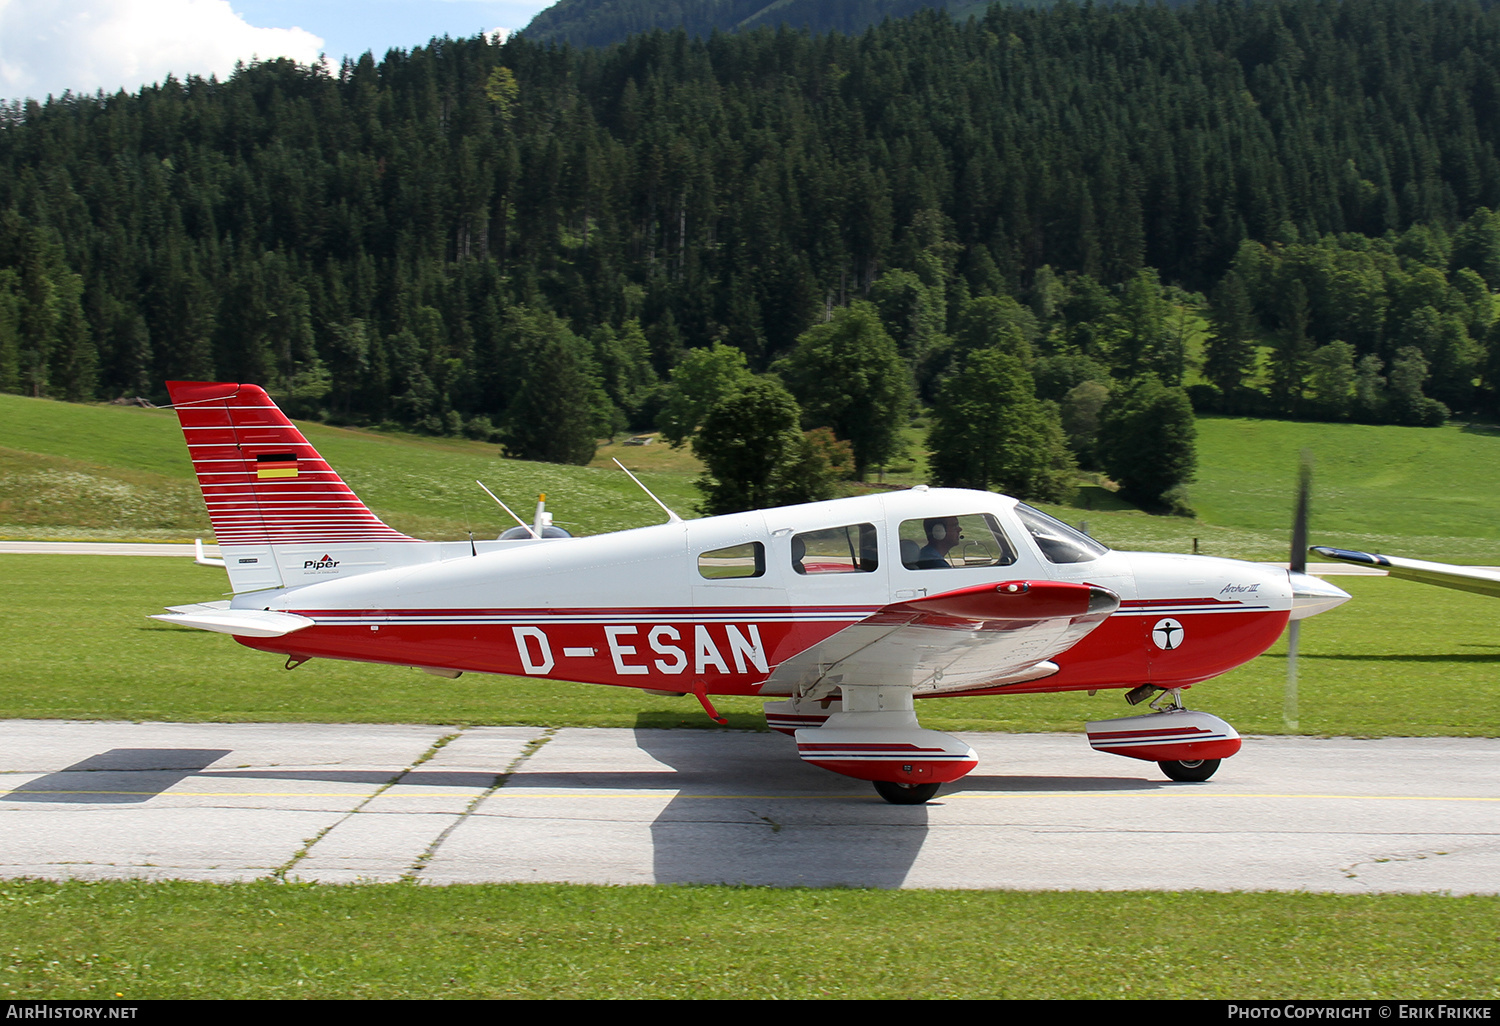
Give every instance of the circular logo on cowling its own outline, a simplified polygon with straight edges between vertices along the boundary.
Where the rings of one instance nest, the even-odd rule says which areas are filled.
[[[1184,639],[1184,630],[1179,621],[1169,618],[1164,618],[1156,623],[1152,630],[1152,639],[1157,648],[1168,651],[1178,649]]]

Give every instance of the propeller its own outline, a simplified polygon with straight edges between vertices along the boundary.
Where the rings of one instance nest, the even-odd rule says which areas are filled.
[[[1308,450],[1302,450],[1298,476],[1298,483],[1291,537],[1289,568],[1293,574],[1306,573],[1308,541],[1307,527],[1312,474],[1312,456]],[[1297,732],[1299,728],[1297,663],[1300,631],[1300,620],[1293,619],[1288,626],[1287,680],[1284,697],[1283,718],[1288,732]]]

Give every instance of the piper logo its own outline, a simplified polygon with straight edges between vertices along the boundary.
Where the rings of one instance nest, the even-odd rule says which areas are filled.
[[[332,570],[339,565],[339,561],[333,559],[326,553],[321,559],[313,560],[305,560],[303,567],[304,571],[319,571]]]

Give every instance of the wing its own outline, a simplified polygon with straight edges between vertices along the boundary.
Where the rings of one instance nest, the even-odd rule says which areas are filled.
[[[1357,565],[1383,569],[1392,577],[1491,596],[1500,597],[1500,572],[1488,569],[1414,560],[1314,545],[1309,551],[1323,557]]]
[[[1072,647],[1119,607],[1119,597],[1105,589],[1089,585],[1047,581],[1014,581],[966,588],[889,605],[778,665],[761,691],[767,694],[809,694],[822,685],[908,685],[920,694],[954,693],[1047,676],[1058,670],[1048,659]]]

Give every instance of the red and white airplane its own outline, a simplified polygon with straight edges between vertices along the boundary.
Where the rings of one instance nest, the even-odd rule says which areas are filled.
[[[1239,666],[1269,648],[1288,623],[1342,603],[1349,595],[1315,578],[1273,567],[1208,557],[1116,552],[1015,499],[988,492],[926,488],[684,521],[583,538],[550,538],[539,512],[536,527],[512,528],[499,541],[423,542],[388,527],[362,503],[259,387],[247,384],[171,382],[170,388],[232,585],[233,600],[172,608],[158,620],[229,634],[249,647],[286,655],[288,667],[314,657],[408,665],[445,677],[481,672],[633,687],[657,694],[694,695],[715,718],[712,695],[762,696],[769,726],[794,736],[802,759],[873,784],[882,797],[897,804],[918,804],[975,768],[978,758],[966,742],[917,725],[914,698],[1127,688],[1132,705],[1155,694],[1155,713],[1088,724],[1093,748],[1158,763],[1173,780],[1206,780],[1242,743],[1233,728],[1214,716],[1181,708],[1180,690]]]

